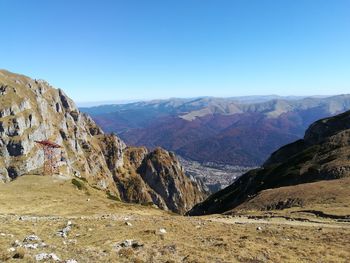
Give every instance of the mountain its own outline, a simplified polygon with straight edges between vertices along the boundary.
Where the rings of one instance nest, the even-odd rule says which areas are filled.
[[[301,138],[309,125],[319,119],[335,115],[350,109],[350,94],[328,97],[290,97],[260,96],[228,98],[215,98],[209,97],[190,99],[174,99],[132,103],[120,105],[105,105],[88,108],[81,108],[82,111],[89,113],[96,122],[107,132],[116,132],[130,145],[144,145],[152,148],[160,146],[173,151],[185,158],[203,163],[208,162],[252,167],[262,165],[269,155],[280,147]]]
[[[329,205],[344,197],[342,195],[349,196],[349,188],[350,167],[349,163],[350,149],[350,110],[336,116],[320,120],[312,124],[306,131],[304,138],[281,148],[272,154],[264,164],[262,168],[253,170],[245,174],[228,187],[212,195],[202,203],[196,205],[188,214],[193,215],[200,215],[226,212],[241,208],[270,209],[281,209],[296,206],[304,206],[311,202],[316,202],[320,205]],[[323,180],[334,180],[330,183],[320,182]]]
[[[128,146],[114,134],[106,134],[86,115],[80,112],[64,93],[51,87],[48,83],[0,70],[0,172],[1,176],[0,191],[0,262],[126,262],[320,262],[320,256],[326,262],[347,262],[350,257],[349,238],[350,177],[329,181],[320,181],[265,190],[242,204],[242,209],[269,209],[266,213],[259,211],[254,214],[250,211],[237,215],[211,215],[203,217],[182,216],[165,210],[181,213],[202,200],[204,194],[200,189],[201,185],[194,183],[188,179],[177,157],[172,153],[160,148],[151,149]],[[33,140],[51,140],[63,147],[58,151],[59,161],[59,173],[42,176],[43,152]],[[323,145],[323,137],[333,136],[348,119],[344,118],[323,128],[322,123],[309,132],[309,142]],[[319,210],[319,205],[307,206],[301,211],[292,211],[288,214],[280,207],[309,202],[315,202],[321,200],[328,211]],[[284,162],[287,153],[282,151],[271,158],[271,162]],[[228,165],[206,164],[218,173]],[[335,153],[344,148],[335,140],[330,142]],[[200,164],[191,163],[190,173],[195,173]],[[350,142],[345,133],[338,141]],[[292,149],[300,150],[298,144]],[[326,162],[336,162],[330,158]],[[165,209],[158,209],[154,204]]]
[[[14,74],[1,69],[0,74],[0,181],[8,182],[26,174],[41,174],[44,161],[43,151],[35,141],[49,140],[61,146],[57,152],[58,160],[58,173],[67,176],[74,176],[80,180],[86,181],[91,185],[108,193],[108,196],[126,201],[147,204],[155,204],[161,208],[179,213],[183,213],[204,197],[206,193],[201,187],[184,175],[184,171],[175,155],[162,149],[150,151],[145,148],[129,148],[121,139],[114,135],[104,133],[89,116],[79,111],[72,100],[68,98],[62,90],[53,88],[44,80],[34,80],[22,75]]]

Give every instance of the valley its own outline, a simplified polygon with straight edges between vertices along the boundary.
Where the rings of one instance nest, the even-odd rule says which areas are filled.
[[[260,167],[270,154],[282,146],[301,138],[309,125],[319,119],[335,115],[350,109],[350,94],[326,97],[281,97],[267,96],[222,98],[204,97],[205,98],[160,100],[111,105],[104,105],[87,108],[81,108],[81,111],[88,113],[104,131],[117,133],[128,145],[142,145],[152,148],[159,146],[176,153],[184,158],[203,163],[210,162],[220,164],[247,167]]]
[[[181,159],[187,173],[201,180],[211,192],[215,192],[227,186],[240,176],[249,170],[261,166],[266,159],[275,151],[282,146],[302,138],[305,131],[312,122],[322,118],[332,116],[350,109],[350,94],[326,97],[320,96],[306,97],[253,96],[249,97],[217,98],[208,97],[189,99],[179,99],[159,100],[110,105],[103,105],[80,109],[87,113],[107,132],[116,132],[128,145],[144,145],[150,148],[161,146],[176,153]]]
[[[245,167],[229,165],[218,164],[213,162],[201,163],[183,158],[179,156],[179,160],[183,167],[188,177],[193,177],[200,180],[208,189],[209,191],[213,193],[226,187],[232,183],[236,180],[243,174],[254,168],[255,167]]]

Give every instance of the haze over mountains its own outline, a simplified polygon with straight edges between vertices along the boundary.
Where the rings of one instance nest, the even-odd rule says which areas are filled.
[[[302,137],[307,127],[316,120],[343,112],[350,109],[350,95],[339,95],[337,96],[325,97],[321,96],[307,97],[250,96],[233,98],[216,98],[208,97],[192,99],[174,99],[132,103],[120,105],[105,105],[87,108],[81,108],[82,111],[89,113],[98,124],[107,132],[115,132],[130,145],[145,145],[152,148],[160,146],[173,151],[185,158],[201,162],[211,162],[242,166],[260,166],[268,156],[280,147]]]

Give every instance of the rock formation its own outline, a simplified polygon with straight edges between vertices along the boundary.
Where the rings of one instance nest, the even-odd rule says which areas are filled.
[[[183,169],[176,157],[172,152],[168,152],[160,148],[157,148],[146,156],[137,170],[143,179],[158,195],[162,196],[167,206],[170,210],[182,213],[187,212],[191,207],[187,204],[195,204],[201,201],[202,197],[202,191],[198,184],[193,181],[187,179]]]
[[[43,153],[34,141],[49,140],[63,146],[58,153],[58,169],[60,173],[85,178],[89,184],[125,201],[141,203],[152,203],[162,208],[182,213],[204,197],[205,193],[194,183],[184,176],[183,171],[174,155],[163,150],[159,150],[149,153],[146,148],[127,148],[124,142],[115,135],[105,134],[89,116],[80,112],[72,101],[62,90],[53,88],[46,82],[42,80],[34,80],[22,75],[14,74],[1,69],[0,74],[0,181],[7,182],[25,174],[41,174],[44,161]],[[150,160],[158,164],[163,162],[156,159],[164,156],[168,156],[168,161],[161,169],[157,165],[156,169],[146,167]],[[163,183],[158,185],[158,181]]]

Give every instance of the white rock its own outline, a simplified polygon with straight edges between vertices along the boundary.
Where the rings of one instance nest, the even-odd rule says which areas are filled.
[[[15,247],[19,247],[22,246],[21,242],[19,240],[15,240],[12,245]]]
[[[74,259],[69,259],[64,262],[66,263],[77,263],[79,262]]]
[[[114,244],[114,248],[118,251],[122,248],[130,247],[134,249],[136,249],[140,247],[144,247],[142,246],[144,245],[135,240],[129,239],[128,240],[124,240],[124,241],[119,243],[115,245]]]
[[[160,228],[162,229],[159,229],[159,232],[162,234],[166,234],[167,232],[164,228]]]
[[[35,259],[36,261],[40,261],[43,260],[48,259],[48,254],[46,253],[41,253],[36,255],[35,254]]]
[[[12,247],[8,249],[8,252],[14,252],[16,249],[13,247]]]
[[[51,259],[55,261],[60,261],[60,259],[56,254],[52,253],[48,254],[49,253],[40,253],[35,256],[35,259],[36,261],[49,260]]]
[[[23,247],[27,249],[37,249],[38,248],[38,244],[24,244]]]
[[[125,223],[127,226],[131,226],[133,225],[129,222],[125,222]]]
[[[132,246],[133,242],[133,240],[126,240],[120,244],[125,247],[129,247]]]
[[[39,241],[40,239],[38,236],[34,235],[30,235],[26,237],[23,241],[23,242],[34,241]]]
[[[261,228],[260,226],[256,228],[259,232],[260,231],[262,230],[262,226]]]
[[[60,259],[56,254],[52,253],[48,255],[51,256],[49,257],[55,261],[60,261]]]
[[[62,237],[65,238],[67,237],[67,235],[71,230],[71,225],[67,225],[66,227],[61,230],[57,232],[57,235]],[[70,220],[68,223],[70,222],[71,224]]]

